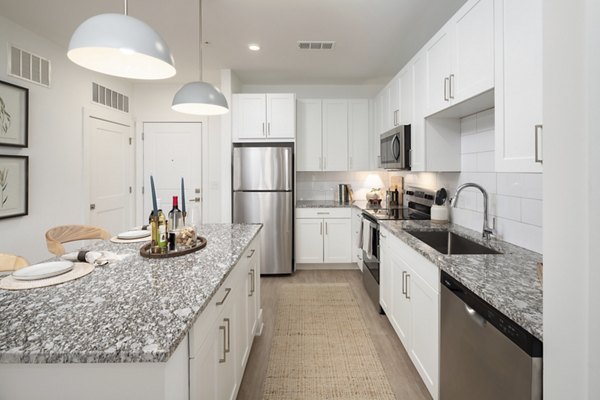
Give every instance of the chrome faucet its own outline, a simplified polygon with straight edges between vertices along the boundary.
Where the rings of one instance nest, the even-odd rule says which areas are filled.
[[[489,227],[488,222],[488,198],[487,191],[481,186],[475,183],[465,183],[458,187],[454,196],[450,202],[451,207],[456,207],[457,201],[459,197],[460,192],[465,188],[472,187],[478,189],[482,192],[483,196],[483,228],[482,235],[484,239],[488,239],[496,234],[495,229]]]

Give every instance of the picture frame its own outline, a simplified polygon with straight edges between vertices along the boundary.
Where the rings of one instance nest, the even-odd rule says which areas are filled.
[[[29,89],[0,80],[0,146],[4,146],[25,148],[28,147],[28,115]]]
[[[0,219],[10,218],[28,215],[29,175],[29,156],[7,155],[0,155]]]

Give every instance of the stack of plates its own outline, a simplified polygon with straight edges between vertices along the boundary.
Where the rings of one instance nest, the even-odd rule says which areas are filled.
[[[74,266],[73,262],[69,261],[57,261],[53,262],[46,262],[22,268],[14,272],[12,275],[14,279],[19,280],[27,281],[43,279],[63,274],[72,270]]]
[[[130,231],[122,232],[117,235],[117,238],[123,240],[134,240],[143,238],[151,236],[151,232],[147,230],[132,230]]]

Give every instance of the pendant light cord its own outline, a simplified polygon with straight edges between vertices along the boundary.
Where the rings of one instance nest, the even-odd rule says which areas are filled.
[[[128,0],[124,0],[124,15],[128,16]]]
[[[202,81],[203,75],[203,65],[202,46],[203,42],[202,27],[202,0],[199,0],[199,81]]]

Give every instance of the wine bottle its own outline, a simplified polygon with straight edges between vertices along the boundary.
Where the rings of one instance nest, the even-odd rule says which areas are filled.
[[[168,222],[161,208],[158,211],[158,230],[157,245],[160,249],[161,253],[167,251],[168,240],[167,236],[168,228]]]
[[[151,252],[153,253],[157,252],[158,246],[158,218],[152,210],[149,217],[149,223],[151,231]]]
[[[169,226],[171,230],[175,230],[179,229],[183,227],[183,216],[182,212],[178,207],[178,196],[173,196],[173,205],[171,210],[168,215]]]

